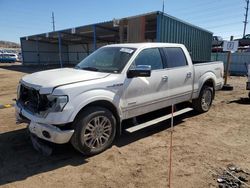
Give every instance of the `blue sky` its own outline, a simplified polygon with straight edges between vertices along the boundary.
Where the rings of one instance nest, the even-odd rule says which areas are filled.
[[[119,18],[141,14],[153,11],[162,10],[162,4],[163,0],[95,0],[88,1],[80,0],[43,0],[39,1],[31,0],[0,0],[0,40],[7,40],[15,42],[19,42],[19,38],[24,36],[52,31],[51,14],[54,10],[55,18],[56,30],[68,28],[83,25],[111,20],[114,18]],[[183,20],[211,31],[216,35],[220,35],[226,40],[228,40],[232,34],[237,38],[242,37],[243,29],[243,23],[246,3],[245,0],[165,0],[165,12],[171,15]],[[247,27],[246,33],[250,33],[248,25]]]

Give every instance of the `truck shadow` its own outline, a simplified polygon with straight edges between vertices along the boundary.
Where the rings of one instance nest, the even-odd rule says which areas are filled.
[[[26,129],[19,130],[8,132],[0,134],[0,186],[9,183],[23,180],[34,175],[60,168],[68,165],[75,166],[81,165],[86,163],[85,158],[78,153],[68,144],[56,147],[56,150],[54,154],[46,157],[35,151],[32,146],[29,136]]]
[[[88,157],[82,156],[79,152],[75,151],[73,147],[69,144],[61,145],[56,145],[53,152],[52,156],[44,156],[36,151],[32,146],[29,136],[26,129],[20,129],[22,130],[17,130],[0,134],[0,186],[10,183],[27,179],[29,177],[42,173],[47,172],[67,166],[78,166],[86,164],[88,161]],[[133,133],[127,133],[124,129],[122,136],[115,140],[114,145],[118,147],[122,147],[146,137],[150,136],[159,132],[169,129],[170,125],[170,121],[165,121],[160,123]],[[175,126],[178,126],[185,118],[196,115],[195,113],[190,112],[175,119]],[[103,154],[98,155],[105,155],[105,153],[101,153]]]
[[[143,129],[137,131],[133,133],[125,132],[127,131],[123,129],[122,134],[119,138],[118,140],[117,138],[114,144],[115,145],[118,147],[122,147],[134,142],[135,142],[146,137],[156,134],[163,131],[167,130],[171,128],[171,120],[166,120],[162,122],[161,122]],[[197,116],[198,115],[196,112],[192,111],[174,118],[174,127],[179,125],[184,122],[184,119],[189,118],[193,116]],[[126,126],[125,127],[126,129]]]

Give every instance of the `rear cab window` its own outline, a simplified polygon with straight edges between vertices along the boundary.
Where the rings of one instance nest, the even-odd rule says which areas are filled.
[[[188,65],[185,54],[184,54],[183,50],[179,47],[166,47],[161,49],[163,50],[165,56],[166,64],[166,68],[174,68],[186,66]]]

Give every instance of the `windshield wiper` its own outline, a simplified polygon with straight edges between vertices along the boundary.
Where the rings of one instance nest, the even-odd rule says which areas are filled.
[[[83,67],[80,69],[84,70],[97,71],[98,71],[98,69],[94,67]]]

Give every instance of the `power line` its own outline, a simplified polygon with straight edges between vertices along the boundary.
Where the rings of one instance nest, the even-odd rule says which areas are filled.
[[[229,8],[235,9],[235,6],[238,5],[234,2],[235,3],[226,4],[228,5],[218,6],[219,5],[213,6],[209,6],[208,7],[209,3],[206,3],[206,6],[193,6],[192,9],[182,9],[172,10],[170,11],[176,14],[176,13],[180,14],[178,13],[185,14],[192,14],[192,16],[198,14],[196,13],[200,14],[201,12],[201,14],[210,12],[214,12],[217,13],[223,10],[227,10]],[[195,9],[199,9],[198,11],[196,10],[195,12]],[[205,7],[205,11],[204,9]]]
[[[228,35],[228,36],[221,38],[224,40],[226,40],[232,36],[237,37],[235,38],[240,37],[242,36],[240,35]]]
[[[245,37],[246,27],[246,26],[248,22],[248,12],[249,4],[249,0],[246,0],[247,6],[246,8],[245,6],[246,11],[245,15],[243,16],[245,16],[245,20],[243,22],[244,24],[243,37]]]
[[[232,22],[230,23],[222,24],[208,27],[204,27],[207,29],[210,29],[223,27],[228,26],[239,24],[241,23],[239,22]]]
[[[204,17],[200,17],[197,19],[184,19],[188,22],[192,22],[194,24],[208,24],[209,22],[213,23],[212,22],[220,23],[221,22],[225,22],[223,21],[227,19],[223,16],[221,17],[217,15],[212,15],[214,16]],[[235,18],[230,20],[231,21],[239,21],[239,18],[236,18],[240,16],[239,14],[232,14],[233,15],[231,16]]]
[[[218,12],[224,12],[222,11],[232,12],[233,14],[234,10],[233,12],[234,7],[232,6],[230,7],[223,7],[215,9],[208,9],[199,11],[193,10],[193,12],[186,14],[182,14],[188,19],[196,19],[202,17],[209,17],[215,15],[219,16],[217,17],[224,15],[222,14],[218,14]]]
[[[183,13],[184,12],[193,12],[191,11],[186,9],[182,9],[185,11],[181,11],[183,10],[179,8],[179,5],[177,9],[174,9],[171,11],[175,12],[179,13],[179,12]],[[205,4],[207,8],[208,3],[206,2],[207,3],[201,2],[203,3],[196,3],[195,6],[191,6],[193,7],[199,8],[200,7],[204,7]],[[218,0],[213,1],[215,2],[211,2],[208,4],[218,3]]]
[[[238,36],[239,32],[240,34],[242,30],[240,29],[234,29],[236,30],[232,30],[228,31],[230,30],[226,31],[216,31],[213,33],[219,34],[225,36],[231,36],[233,32],[234,33],[237,33]],[[242,34],[241,35],[242,37]]]

